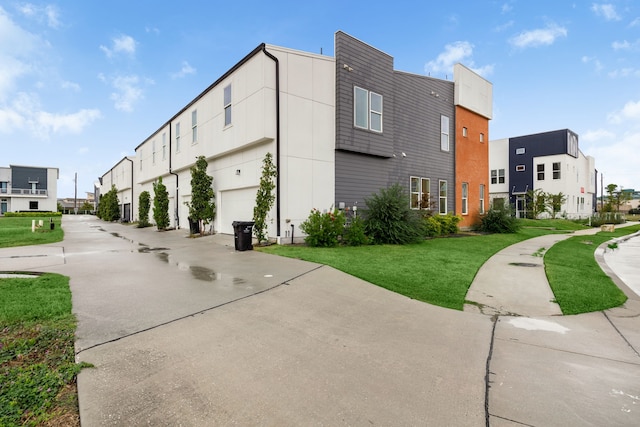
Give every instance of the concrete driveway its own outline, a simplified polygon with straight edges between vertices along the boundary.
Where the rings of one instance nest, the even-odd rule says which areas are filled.
[[[65,242],[34,248],[20,256],[0,251],[0,267],[30,259],[30,270],[59,272],[70,276],[75,313],[78,317],[77,360],[93,363],[96,367],[83,370],[78,379],[82,426],[135,425],[374,425],[495,426],[638,425],[640,421],[640,304],[636,299],[617,309],[577,316],[495,316],[449,310],[410,300],[324,266],[250,251],[236,253],[229,235],[189,239],[184,230],[161,232],[102,222],[91,217],[64,217]]]

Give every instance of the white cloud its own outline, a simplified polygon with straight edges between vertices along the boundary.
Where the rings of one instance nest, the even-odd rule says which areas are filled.
[[[473,50],[473,45],[466,41],[458,41],[451,44],[446,44],[444,52],[440,53],[436,59],[428,62],[425,66],[425,72],[437,74],[444,73],[451,75],[453,74],[453,66],[457,63],[462,63],[485,77],[493,72],[493,65],[487,65],[480,67],[476,67],[472,58]]]
[[[640,25],[640,17],[636,17],[629,25],[629,27],[634,27]]]
[[[42,42],[37,36],[23,29],[15,23],[2,7],[0,7],[0,102],[7,98],[8,94],[16,88],[18,79],[28,74],[36,71],[38,59],[40,55],[46,48],[46,43]]]
[[[497,32],[501,32],[505,31],[510,28],[515,24],[515,21],[512,20],[505,23],[494,28],[494,31]]]
[[[120,111],[127,112],[133,111],[135,103],[144,98],[143,85],[153,84],[154,82],[148,79],[142,79],[136,75],[127,75],[117,76],[111,79],[107,79],[104,75],[100,74],[98,77],[102,81],[111,85],[116,91],[111,93],[110,98],[114,103],[114,108]]]
[[[636,41],[632,43],[626,40],[625,40],[621,42],[615,40],[612,44],[612,48],[615,50],[632,50],[640,47],[640,40],[636,40]]]
[[[512,37],[509,41],[509,43],[518,48],[522,48],[535,47],[553,44],[559,37],[566,37],[568,33],[567,29],[555,24],[551,24],[545,28],[525,31],[516,36]]]
[[[82,109],[74,113],[51,113],[43,110],[36,95],[21,92],[17,94],[13,103],[0,107],[0,131],[7,134],[19,131],[26,131],[40,139],[47,140],[54,134],[67,133],[80,133],[93,122],[101,117],[100,111],[96,109]]]
[[[22,14],[39,22],[43,22],[46,21],[47,25],[52,28],[59,28],[61,24],[58,11],[56,7],[51,5],[43,6],[39,6],[29,3],[21,5],[18,9]]]
[[[583,56],[581,59],[583,63],[588,64],[592,63],[594,65],[596,73],[597,72],[601,72],[604,68],[600,61],[595,57],[593,57]]]
[[[591,9],[597,16],[601,16],[605,18],[605,20],[610,21],[616,21],[621,20],[621,18],[616,11],[614,5],[610,4],[599,4],[593,3]]]
[[[632,68],[624,68],[620,69],[614,70],[608,73],[609,78],[615,78],[636,77],[640,77],[640,69]]]
[[[103,45],[100,46],[100,49],[105,53],[107,57],[111,58],[116,55],[122,53],[133,57],[135,55],[137,42],[131,36],[125,35],[121,35],[121,36],[113,38],[111,47],[107,47]]]
[[[80,92],[81,88],[79,84],[72,82],[67,81],[63,81],[61,84],[61,87],[66,90],[71,90],[75,92]]]
[[[622,109],[609,114],[607,117],[608,121],[613,124],[620,124],[628,120],[640,121],[640,101],[635,102],[633,101],[628,101]]]
[[[510,4],[506,3],[504,4],[503,4],[501,8],[501,12],[504,14],[509,12],[513,10],[513,8]]]
[[[171,78],[174,79],[182,78],[186,76],[186,75],[195,74],[197,70],[190,65],[187,61],[183,61],[182,64],[180,71],[171,74]]]
[[[615,133],[609,131],[604,129],[598,129],[596,130],[590,130],[580,135],[581,141],[588,142],[593,142],[610,141],[615,138]]]

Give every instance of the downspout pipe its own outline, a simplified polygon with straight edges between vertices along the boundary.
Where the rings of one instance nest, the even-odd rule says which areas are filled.
[[[131,205],[130,210],[130,216],[129,221],[133,222],[134,212],[134,164],[133,160],[128,157],[125,157],[125,160],[128,160],[131,164],[131,197],[132,197],[130,205]]]
[[[262,50],[265,55],[274,61],[275,65],[275,92],[276,120],[276,152],[275,156],[276,160],[276,213],[277,237],[281,236],[280,189],[280,99],[279,66],[279,59],[266,50],[266,45],[262,43]]]
[[[170,120],[169,125],[169,174],[176,176],[176,184],[175,207],[175,228],[179,230],[179,174],[172,172],[172,134],[171,132],[172,128],[172,124]]]

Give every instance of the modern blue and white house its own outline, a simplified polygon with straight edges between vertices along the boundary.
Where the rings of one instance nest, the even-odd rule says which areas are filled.
[[[59,172],[58,168],[10,165],[9,167],[0,167],[0,216],[8,212],[57,212],[57,181],[59,177]]]
[[[477,119],[487,124],[492,114],[492,85],[466,67],[455,66],[453,82],[394,70],[393,57],[339,30],[335,35],[335,57],[264,44],[258,46],[151,134],[135,148],[135,156],[125,157],[100,178],[99,192],[105,193],[115,184],[124,219],[138,221],[137,202],[142,191],[148,191],[153,198],[153,184],[161,177],[169,194],[171,227],[188,228],[188,203],[191,199],[190,169],[200,155],[208,161],[207,173],[214,178],[217,213],[213,226],[215,232],[231,234],[233,221],[251,221],[265,154],[272,153],[277,172],[275,205],[269,215],[268,235],[277,240],[303,237],[298,227],[313,209],[351,209],[365,207],[365,198],[397,182],[406,189],[408,206],[414,209],[436,209],[439,214],[456,213],[456,129],[474,129]],[[456,108],[463,108],[479,116],[467,124],[456,122]],[[469,206],[483,206],[485,201],[467,200]],[[485,173],[481,183],[469,183],[475,188],[487,182]],[[478,144],[485,144],[479,133],[476,138]],[[475,191],[464,197],[477,197]]]
[[[531,190],[541,190],[546,193],[557,194],[561,193],[567,197],[559,213],[568,218],[583,218],[591,216],[596,211],[597,185],[597,172],[595,168],[595,159],[582,153],[579,148],[579,136],[567,128],[548,132],[490,141],[489,146],[489,192],[493,205],[510,204],[518,217],[524,217],[526,209],[526,193]]]

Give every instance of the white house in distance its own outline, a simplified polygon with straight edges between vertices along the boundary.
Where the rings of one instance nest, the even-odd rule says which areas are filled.
[[[59,177],[59,168],[9,165],[9,167],[0,167],[0,215],[9,212],[57,212],[57,181]]]
[[[121,220],[125,222],[133,221],[133,217],[137,217],[137,198],[135,200],[133,195],[135,183],[134,182],[134,168],[135,156],[125,156],[108,171],[103,176],[99,178],[100,194],[104,194],[111,190],[113,185],[117,190],[117,194],[121,207]],[[133,213],[133,209],[136,209],[135,216]]]
[[[591,216],[595,212],[597,193],[597,172],[595,168],[595,158],[586,156],[579,150],[578,135],[567,129],[554,131],[505,139],[492,140],[489,144],[489,154],[490,180],[489,193],[493,206],[509,204],[515,209],[516,216],[521,217],[525,215],[526,207],[525,195],[528,191],[540,189],[546,193],[555,194],[561,193],[567,197],[559,213],[568,218],[583,218]]]

